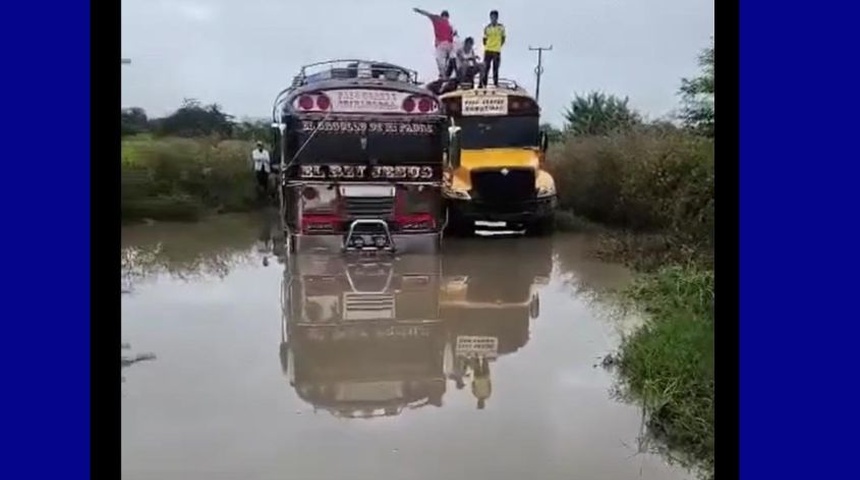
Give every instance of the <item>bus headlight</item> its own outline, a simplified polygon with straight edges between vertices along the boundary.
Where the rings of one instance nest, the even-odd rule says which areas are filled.
[[[543,186],[538,186],[537,191],[537,197],[541,198],[546,197],[553,196],[557,193],[554,185],[541,185]]]

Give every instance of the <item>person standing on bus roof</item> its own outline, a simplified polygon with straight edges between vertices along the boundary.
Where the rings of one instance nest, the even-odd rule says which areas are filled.
[[[506,33],[504,25],[498,22],[498,11],[492,10],[489,15],[490,19],[490,23],[484,28],[483,45],[484,43],[484,58],[485,68],[482,75],[481,82],[482,87],[487,85],[488,72],[492,64],[493,78],[494,86],[498,87],[498,76],[501,50],[506,40]]]
[[[439,78],[445,78],[445,73],[448,67],[449,59],[453,50],[454,37],[458,34],[450,23],[448,11],[444,10],[438,15],[433,14],[418,8],[412,10],[430,19],[433,26],[435,41],[435,59],[439,73]]]

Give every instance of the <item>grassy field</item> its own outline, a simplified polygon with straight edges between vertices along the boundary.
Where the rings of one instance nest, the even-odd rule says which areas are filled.
[[[558,225],[560,229],[603,230],[604,236],[599,255],[629,264],[640,273],[637,283],[622,295],[646,313],[648,320],[643,328],[625,338],[616,357],[626,395],[645,405],[651,434],[688,462],[701,467],[705,475],[713,477],[714,321],[713,299],[714,193],[714,141],[671,129],[641,128],[613,135],[588,137],[568,136],[549,151],[548,167],[556,178],[561,210]]]
[[[149,136],[143,135],[122,139],[121,197],[122,219],[127,222],[145,219],[164,220],[196,220],[210,212],[235,212],[251,210],[258,205],[255,192],[253,174],[250,167],[249,156],[253,147],[251,143],[234,140],[221,141],[207,138],[167,138],[155,139]]]

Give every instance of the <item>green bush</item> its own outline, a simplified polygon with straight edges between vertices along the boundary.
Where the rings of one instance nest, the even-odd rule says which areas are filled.
[[[207,211],[246,211],[256,205],[253,173],[250,168],[249,157],[252,147],[251,143],[233,140],[165,138],[156,140],[144,137],[133,137],[123,141],[121,179],[122,194],[121,199],[123,220],[146,218],[172,220],[197,218]]]
[[[548,167],[555,177],[560,206],[592,221],[637,232],[662,232],[702,248],[710,248],[713,244],[713,210],[714,148],[713,140],[670,129],[639,128],[629,132],[606,136],[582,137],[568,134],[564,141],[549,150]]]
[[[625,339],[620,352],[619,366],[629,392],[641,400],[649,414],[649,426],[652,433],[664,441],[670,449],[685,454],[689,463],[701,465],[705,474],[713,475],[714,421],[714,271],[674,266],[660,269],[657,273],[643,277],[627,294],[649,315],[646,325]]]

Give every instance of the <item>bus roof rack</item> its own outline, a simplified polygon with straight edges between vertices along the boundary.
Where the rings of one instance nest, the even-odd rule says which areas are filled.
[[[520,92],[525,92],[524,88],[518,84],[515,80],[500,78],[498,82],[498,86],[493,85],[490,83],[485,88],[489,90],[510,90]],[[474,88],[480,84],[480,74],[476,74],[472,81],[468,81],[460,82],[457,87],[458,90],[469,90]]]
[[[418,72],[388,62],[360,59],[335,59],[306,65],[301,68],[298,74],[293,78],[292,87],[295,88],[312,83],[325,80],[358,78],[359,79],[380,79],[418,84]]]
[[[489,84],[487,88],[511,89],[509,90],[524,90],[515,80],[510,79],[500,78],[498,83],[498,87],[491,87]]]

